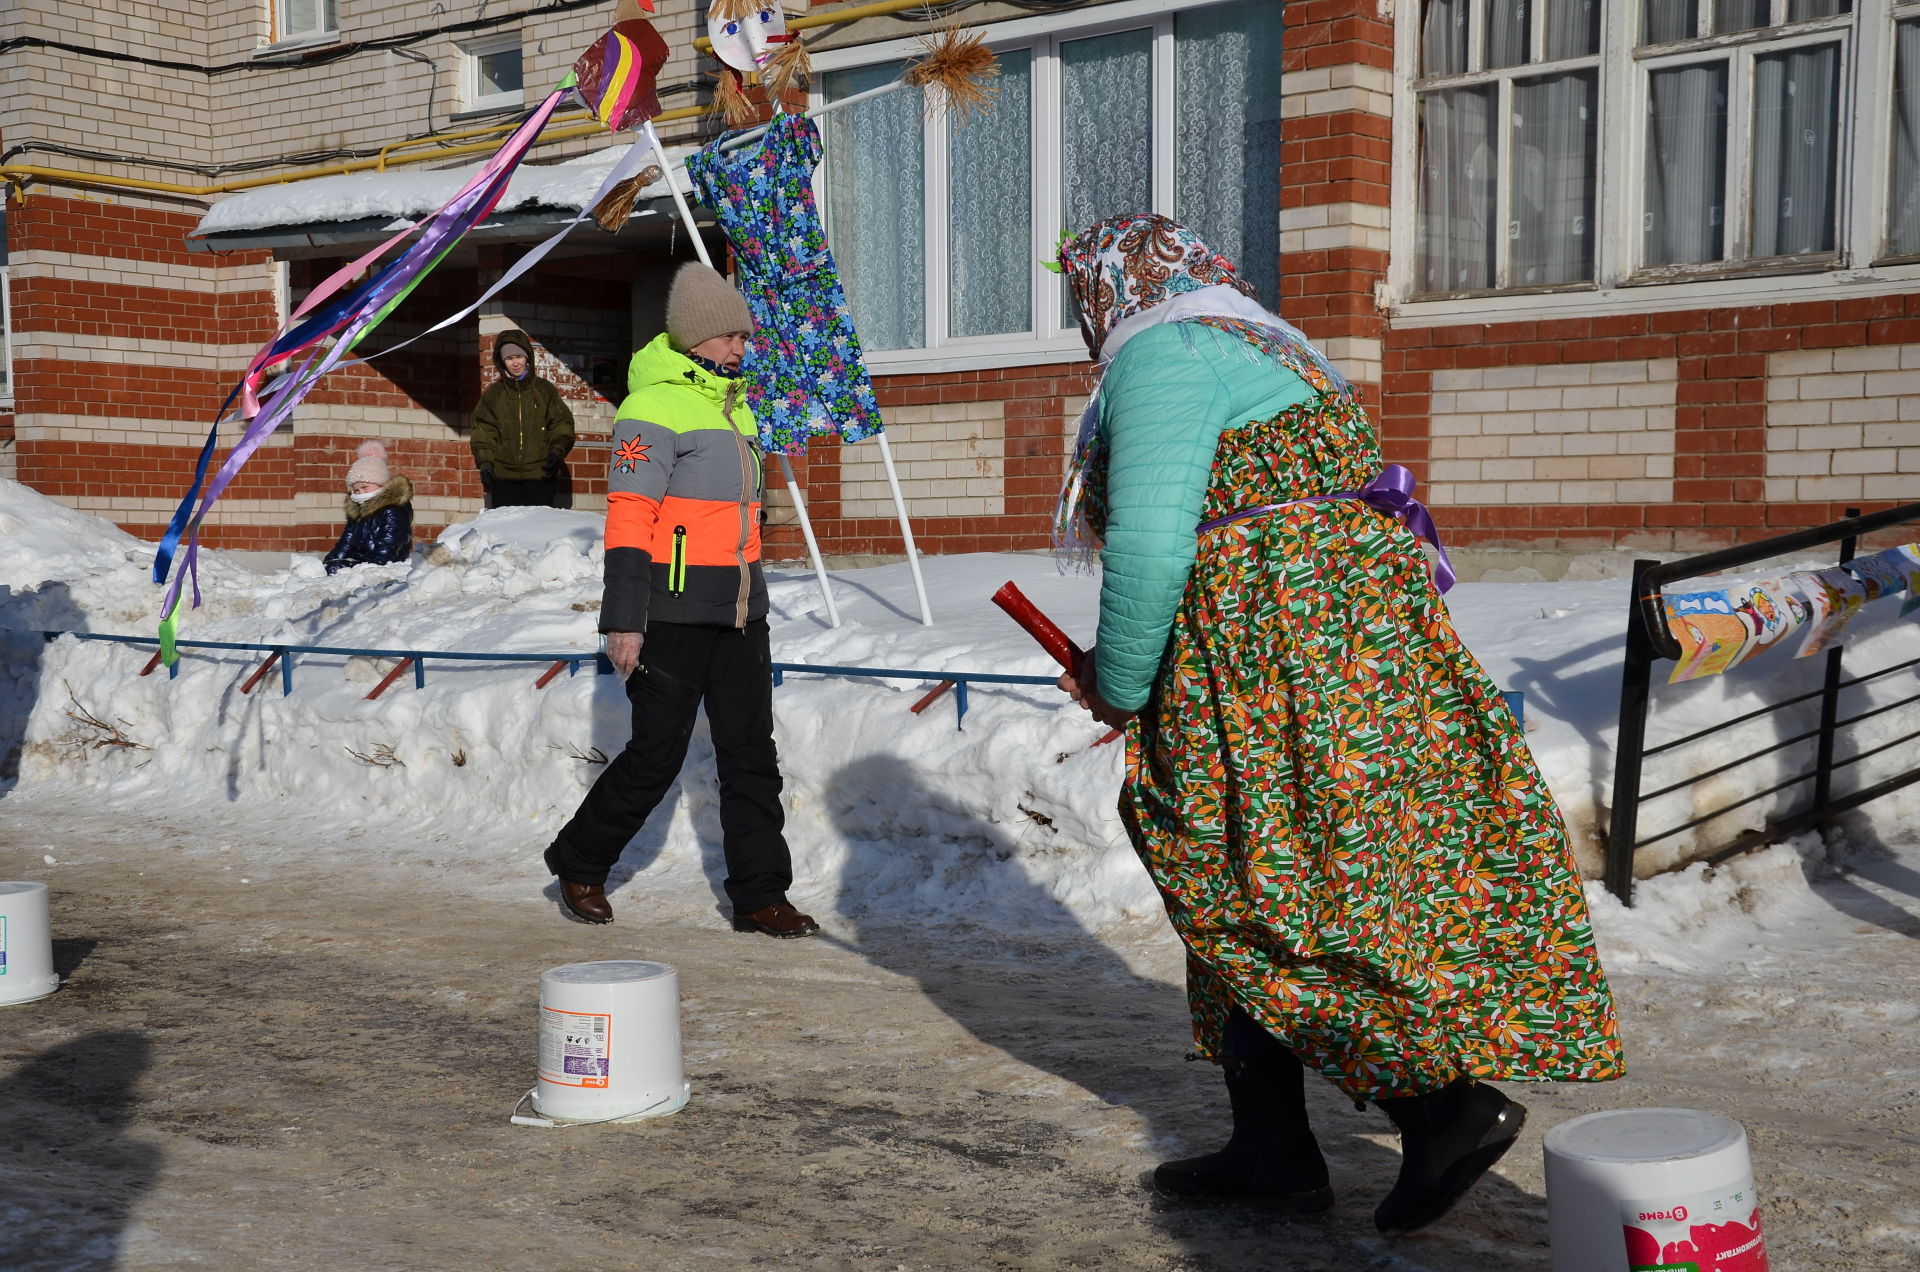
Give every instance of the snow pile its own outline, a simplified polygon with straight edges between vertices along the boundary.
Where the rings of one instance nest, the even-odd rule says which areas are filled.
[[[897,914],[921,923],[961,917],[1012,926],[1071,918],[1096,932],[1160,913],[1113,812],[1124,748],[1092,745],[1103,731],[1050,686],[974,686],[962,731],[951,693],[917,716],[907,710],[945,670],[1055,674],[1045,654],[987,600],[1010,577],[1073,635],[1091,640],[1098,580],[1060,573],[1045,555],[980,555],[926,560],[938,625],[921,626],[904,564],[836,575],[843,627],[827,628],[811,574],[770,572],[775,659],[786,662],[887,667],[923,673],[881,680],[790,674],[774,696],[800,902],[824,915]],[[18,634],[0,637],[0,795],[16,783],[66,788],[159,815],[176,801],[326,809],[340,832],[286,848],[350,863],[357,852],[445,865],[467,888],[537,889],[547,877],[538,855],[628,731],[623,687],[612,677],[564,674],[536,691],[541,665],[428,661],[424,689],[405,676],[376,701],[365,698],[392,658],[298,656],[292,696],[282,697],[277,670],[248,695],[239,689],[263,654],[190,650],[177,679],[138,675],[149,649]],[[204,607],[185,616],[182,639],[386,649],[576,654],[595,650],[601,564],[598,517],[543,509],[501,509],[454,527],[405,562],[326,575],[313,557],[261,575],[203,554]],[[1585,867],[1599,868],[1598,826],[1607,815],[1626,583],[1618,580],[1461,585],[1447,599],[1463,637],[1503,688],[1525,692],[1529,742],[1565,810]],[[0,485],[0,628],[150,634],[157,602],[149,546],[8,481]],[[1634,913],[1601,902],[1602,925],[1651,962],[1699,956],[1714,913],[1764,923],[1768,902],[1807,890],[1796,850],[1779,848],[1729,866],[1646,883]],[[697,733],[684,780],[629,849],[614,880],[658,913],[710,914],[719,897],[718,808],[705,729]],[[1654,743],[1817,685],[1822,661],[1773,655],[1715,679],[1655,687]],[[1805,770],[1809,747],[1804,742],[1647,806],[1643,836]],[[1648,790],[1680,780],[1809,728],[1811,702],[1648,764]],[[1920,626],[1881,601],[1853,623],[1848,658],[1873,668],[1920,655]],[[1869,805],[1854,824],[1889,842],[1920,819],[1920,785]],[[1708,826],[1719,842],[1801,791],[1793,787]],[[1890,712],[1862,726],[1860,746],[1875,746],[1911,729],[1910,713]],[[1644,851],[1648,867],[1685,859],[1695,848],[1691,832]],[[1872,703],[1911,692],[1911,669],[1855,691]],[[1864,783],[1909,761],[1897,744],[1844,779]]]
[[[459,168],[371,172],[322,177],[242,191],[213,205],[196,228],[195,235],[209,235],[290,226],[389,217],[409,222],[442,208],[483,165],[477,163]],[[494,214],[541,207],[573,212],[581,209],[612,169],[625,147],[612,146],[557,164],[523,163],[516,169]],[[641,198],[666,197],[668,192],[664,178],[642,188]],[[669,161],[678,166],[695,147],[668,147]]]

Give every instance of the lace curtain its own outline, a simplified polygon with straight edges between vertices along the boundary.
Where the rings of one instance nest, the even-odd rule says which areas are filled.
[[[1493,286],[1494,252],[1494,203],[1497,139],[1493,131],[1495,87],[1488,85],[1423,94],[1419,103],[1420,150],[1418,224],[1420,290],[1429,291],[1481,289]]]
[[[1840,51],[1836,43],[1760,56],[1755,60],[1752,255],[1758,257],[1832,251],[1835,247],[1835,181],[1837,152]]]
[[[1282,29],[1280,5],[1253,0],[1182,13],[1175,18],[1176,82],[1176,219],[1193,229],[1217,252],[1234,262],[1240,275],[1255,286],[1262,304],[1277,311],[1279,300],[1280,98],[1278,85]]]
[[[863,346],[868,350],[917,348],[925,345],[924,220],[924,159],[921,98],[918,92],[900,90],[828,115],[826,165],[829,239]],[[898,79],[903,64],[895,63],[827,74],[823,87],[827,100],[838,100]]]
[[[1649,265],[1710,262],[1724,258],[1724,198],[1726,155],[1727,69],[1723,61],[1706,65],[1656,71],[1649,76],[1649,106],[1644,225],[1644,262]]]
[[[1002,53],[995,108],[963,122],[949,116],[949,331],[957,337],[1029,332],[1033,325],[1032,288],[1034,257],[1031,199],[1015,197],[1032,183],[1031,96],[1031,54],[1025,50]]]
[[[1920,22],[1905,22],[1896,27],[1896,57],[1893,106],[1894,122],[1888,252],[1894,256],[1920,255]]]

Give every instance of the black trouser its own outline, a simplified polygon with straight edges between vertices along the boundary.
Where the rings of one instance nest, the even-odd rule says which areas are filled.
[[[704,701],[718,769],[723,847],[728,873],[724,888],[736,914],[747,914],[784,899],[792,878],[790,857],[783,835],[782,783],[772,733],[770,650],[768,624],[762,619],[739,629],[654,622],[648,626],[638,666],[626,683],[633,710],[633,737],[602,774],[545,855],[549,868],[566,882],[601,885],[628,843],[669,790],[683,764],[698,710]]]
[[[492,507],[530,506],[549,507],[554,505],[556,482],[550,478],[519,481],[496,478],[489,488]]]

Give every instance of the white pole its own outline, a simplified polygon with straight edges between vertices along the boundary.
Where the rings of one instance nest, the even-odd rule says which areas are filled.
[[[705,246],[686,200],[674,176],[674,165],[669,159],[652,123],[650,119],[644,123],[645,132],[653,147],[662,169],[662,178],[666,183],[683,223],[688,229],[696,253],[700,261],[711,268],[712,260]]]
[[[923,625],[934,625],[918,557],[916,544],[910,526],[907,511],[887,437],[883,431],[875,434],[893,501],[896,509]]]
[[[776,457],[795,506],[802,532],[814,570],[818,579],[830,626],[834,628],[840,627],[840,619],[829,581],[807,511],[803,492],[796,478],[786,453],[778,453]]]
[[[807,510],[804,495],[785,454],[780,454],[778,458],[782,473],[792,497],[802,532],[826,607],[831,627],[838,628],[840,621],[832,591]],[[674,177],[674,170],[650,119],[643,125],[662,167],[662,178],[667,185],[683,222],[688,229],[696,252],[702,263],[712,267],[712,263],[689,207]]]

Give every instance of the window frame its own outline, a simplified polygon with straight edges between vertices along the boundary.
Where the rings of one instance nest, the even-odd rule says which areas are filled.
[[[1893,224],[1892,195],[1892,150],[1895,134],[1893,110],[1887,110],[1883,134],[1877,151],[1864,151],[1860,171],[1867,175],[1859,191],[1864,206],[1859,213],[1861,241],[1872,243],[1872,251],[1867,254],[1874,268],[1920,264],[1920,253],[1895,254],[1892,249]],[[1887,5],[1889,20],[1884,41],[1861,41],[1860,58],[1867,74],[1874,74],[1877,82],[1885,86],[1889,108],[1893,107],[1893,91],[1896,71],[1898,27],[1905,23],[1920,23],[1920,0],[1896,0]]]
[[[866,351],[865,360],[875,374],[943,371],[1084,360],[1086,347],[1076,324],[1062,313],[1060,277],[1044,268],[1062,231],[1064,191],[1059,173],[1063,141],[1060,111],[1053,108],[1062,89],[1060,45],[1141,28],[1152,31],[1151,72],[1154,86],[1152,183],[1155,210],[1173,216],[1177,191],[1174,17],[1182,11],[1213,7],[1229,0],[1122,0],[1075,12],[1067,26],[1060,15],[1007,20],[981,29],[995,55],[1030,49],[1031,271],[1032,326],[1022,332],[970,337],[951,336],[947,286],[950,275],[948,127],[922,127],[925,186],[923,191],[924,317],[923,344],[915,348]],[[816,52],[809,106],[816,111],[827,104],[823,89],[828,74],[915,57],[918,49],[913,37]],[[824,161],[813,175],[816,199],[825,218],[831,205]],[[820,120],[823,148],[832,146],[834,115],[830,110]]]
[[[460,116],[521,109],[526,103],[525,81],[526,51],[522,31],[516,30],[493,33],[462,42],[459,46],[460,58]],[[522,88],[516,92],[481,93],[481,61],[487,56],[509,50],[520,53],[522,60]]]
[[[299,46],[336,42],[341,35],[338,8],[339,0],[314,0],[318,22],[314,28],[297,32],[289,29],[288,12],[291,0],[268,0],[270,6],[271,42],[269,47],[276,50],[291,46]]]
[[[1920,256],[1890,257],[1892,110],[1862,112],[1863,105],[1892,100],[1895,23],[1920,19],[1920,0],[1856,0],[1849,13],[1644,47],[1637,44],[1644,13],[1643,0],[1602,0],[1595,266],[1593,283],[1420,292],[1418,93],[1435,87],[1488,82],[1490,71],[1424,79],[1419,74],[1424,6],[1404,5],[1397,17],[1393,205],[1387,303],[1398,323],[1440,324],[1472,315],[1612,312],[1629,303],[1638,311],[1900,292],[1920,281]],[[1752,88],[1754,60],[1761,55],[1835,40],[1841,44],[1837,117],[1847,124],[1835,162],[1835,248],[1832,252],[1761,258],[1740,256],[1701,264],[1645,266],[1643,226],[1650,70],[1721,60],[1742,63],[1729,71],[1728,250],[1746,251],[1752,240]],[[1507,78],[1533,78],[1587,60],[1498,69]],[[1470,32],[1470,57],[1483,58],[1483,32]],[[1499,162],[1503,185],[1511,181],[1505,152]],[[1787,0],[1773,0],[1773,13],[1784,16]],[[1709,21],[1713,0],[1701,0],[1704,21]],[[1502,188],[1496,202],[1504,212],[1510,195]],[[1484,12],[1488,0],[1475,0],[1474,13]]]

